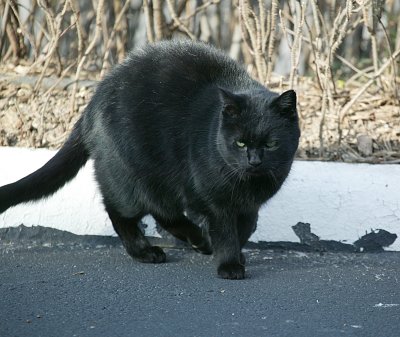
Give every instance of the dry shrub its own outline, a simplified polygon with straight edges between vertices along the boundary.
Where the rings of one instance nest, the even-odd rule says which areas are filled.
[[[75,117],[83,108],[91,94],[81,96],[82,79],[100,80],[114,63],[122,60],[128,49],[142,43],[174,38],[186,38],[206,41],[226,50],[232,57],[244,63],[252,75],[274,90],[296,89],[299,95],[299,109],[301,117],[302,135],[299,157],[306,158],[340,159],[354,161],[399,161],[400,120],[398,83],[399,79],[398,59],[400,52],[400,6],[396,1],[368,0],[290,0],[286,1],[268,0],[139,0],[115,1],[94,0],[90,1],[76,0],[54,1],[0,0],[0,66],[3,73],[0,95],[0,106],[6,107],[0,114],[0,144],[23,144],[33,146],[59,146]],[[9,84],[18,78],[35,75],[31,94],[26,104],[37,104],[36,117],[42,122],[29,125],[29,118],[22,118],[25,113],[17,94],[23,87]],[[53,113],[52,98],[60,96],[66,115],[57,122],[45,123],[46,119],[57,121]],[[373,155],[359,152],[357,139],[362,134],[373,139]],[[55,129],[61,129],[58,141],[46,135]],[[72,79],[68,91],[59,90],[67,77]],[[22,121],[9,124],[6,120],[16,120],[16,114]],[[49,79],[53,81],[44,86],[43,81]],[[10,125],[20,125],[20,132]]]

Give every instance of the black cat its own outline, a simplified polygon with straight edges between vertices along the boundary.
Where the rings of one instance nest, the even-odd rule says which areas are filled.
[[[150,245],[137,225],[143,216],[151,214],[160,225],[178,238],[189,243],[198,251],[208,254],[213,252],[218,264],[218,275],[223,278],[242,279],[245,275],[244,258],[241,249],[255,229],[259,208],[278,191],[290,170],[300,135],[296,105],[296,94],[292,89],[279,95],[270,91],[249,76],[244,69],[221,52],[206,44],[189,42],[164,41],[134,51],[100,83],[91,101],[66,142],[56,155],[40,169],[16,182],[0,188],[0,214],[13,205],[49,196],[74,177],[89,158],[94,159],[95,175],[103,197],[105,208],[129,255],[143,262],[160,263],[167,259],[161,248]],[[184,215],[188,212],[200,215],[208,225],[208,235]]]

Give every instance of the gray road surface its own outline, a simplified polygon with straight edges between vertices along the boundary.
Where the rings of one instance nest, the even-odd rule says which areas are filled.
[[[120,246],[91,248],[45,247],[9,249],[3,247],[0,251],[0,336],[31,336],[141,336],[145,337],[170,336],[308,336],[351,336],[400,337],[400,253],[361,254],[329,253],[323,254],[313,253],[253,250],[247,251],[247,279],[240,281],[216,279],[214,265],[210,257],[200,255],[189,250],[168,249],[168,263],[159,265],[145,265],[131,260]]]

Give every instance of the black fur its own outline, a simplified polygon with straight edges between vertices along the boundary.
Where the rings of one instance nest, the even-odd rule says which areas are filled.
[[[165,253],[158,247],[152,247],[136,225],[145,214],[151,214],[161,226],[180,239],[188,242],[197,250],[207,254],[214,252],[218,266],[218,275],[223,278],[240,279],[245,276],[244,259],[241,249],[255,229],[259,208],[278,191],[290,170],[300,134],[296,109],[296,94],[292,90],[279,95],[270,91],[249,76],[243,68],[219,51],[202,43],[182,42],[161,42],[133,52],[100,83],[92,99],[68,140],[54,158],[36,172],[14,183],[0,188],[0,213],[16,204],[48,196],[74,177],[89,157],[94,160],[96,178],[102,193],[105,206],[115,229],[129,254],[144,262],[165,262]],[[183,214],[198,214],[208,225],[209,236]]]

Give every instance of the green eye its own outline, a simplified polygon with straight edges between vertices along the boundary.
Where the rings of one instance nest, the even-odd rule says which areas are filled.
[[[272,150],[270,149],[275,149],[277,146],[277,141],[270,141],[266,143],[266,148]]]
[[[236,141],[235,143],[239,148],[243,148],[247,145],[245,143],[238,141]]]

